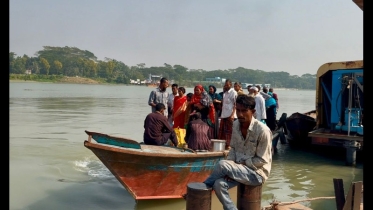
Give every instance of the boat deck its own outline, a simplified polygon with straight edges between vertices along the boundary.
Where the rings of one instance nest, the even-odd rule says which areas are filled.
[[[192,150],[188,148],[184,149],[184,148],[173,147],[169,146],[158,146],[141,144],[140,143],[142,152],[153,153],[157,153],[172,154],[170,153],[176,154],[180,154],[180,152],[190,153],[203,154],[221,154],[222,152],[223,151],[218,152],[210,151],[198,151]],[[225,151],[228,152],[228,150]]]
[[[314,130],[308,133],[308,136],[311,137],[325,139],[335,139],[349,141],[354,141],[363,142],[363,136],[355,134],[351,134],[349,135],[344,133],[340,133],[332,132],[328,129],[321,128],[321,129]]]

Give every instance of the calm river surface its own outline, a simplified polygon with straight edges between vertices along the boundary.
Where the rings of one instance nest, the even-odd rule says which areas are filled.
[[[107,85],[62,84],[27,82],[10,82],[9,113],[10,146],[9,159],[10,196],[9,201],[11,210],[69,209],[90,210],[106,209],[115,210],[186,210],[186,202],[182,199],[143,201],[136,202],[125,189],[91,151],[83,146],[83,141],[87,139],[86,130],[127,137],[142,141],[143,127],[143,120],[150,111],[147,101],[152,88],[141,86]],[[363,181],[363,168],[362,163],[358,163],[356,167],[345,166],[344,158],[336,158],[330,155],[291,148],[286,144],[279,146],[279,151],[274,157],[270,179],[263,185],[262,206],[267,206],[275,199],[282,202],[287,202],[317,197],[334,196],[333,178],[343,178],[346,193],[352,181]],[[315,109],[315,91],[307,90],[275,90],[279,97],[280,108],[278,117],[285,112],[289,116],[295,112],[304,112]],[[335,201],[331,199],[306,202],[301,203],[313,209],[322,210],[336,209]],[[221,210],[222,206],[213,194],[212,209]],[[235,188],[231,190],[231,198],[236,198]],[[192,92],[193,88],[186,88],[188,92]]]

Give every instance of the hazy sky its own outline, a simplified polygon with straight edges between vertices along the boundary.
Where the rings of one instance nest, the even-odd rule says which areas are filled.
[[[232,69],[239,67],[269,71],[285,71],[292,75],[315,74],[320,66],[326,62],[359,60],[363,60],[363,11],[351,0],[199,0],[108,0],[10,0],[10,41],[9,50],[20,56],[26,55],[34,57],[37,51],[43,50],[43,46],[74,47],[92,52],[100,61],[109,58],[121,61],[130,67],[144,62],[147,67],[179,64],[191,69],[217,70]]]

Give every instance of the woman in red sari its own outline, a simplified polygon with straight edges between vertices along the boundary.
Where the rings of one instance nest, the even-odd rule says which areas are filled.
[[[194,89],[194,93],[191,102],[191,111],[194,112],[200,112],[202,121],[206,122],[209,126],[210,127],[209,131],[209,135],[210,139],[214,138],[215,116],[215,111],[212,98],[210,96],[204,89],[202,85],[196,85]]]
[[[178,96],[176,96],[174,97],[173,114],[173,119],[174,121],[173,128],[184,128],[185,115],[185,111],[187,106],[187,98],[185,94],[185,88],[183,87],[179,87],[178,90]]]
[[[192,112],[191,109],[191,105],[192,107],[191,103],[193,95],[193,93],[189,93],[187,94],[186,95],[186,106],[185,115],[184,128],[186,129],[188,125],[190,120],[189,120],[191,112]]]

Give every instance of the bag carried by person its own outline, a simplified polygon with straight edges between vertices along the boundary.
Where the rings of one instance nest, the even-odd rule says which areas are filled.
[[[185,138],[186,133],[186,129],[182,128],[181,128],[177,127],[179,128],[174,128],[174,130],[176,134],[178,140],[178,144],[177,147],[181,148],[185,147],[183,146],[186,145]]]

